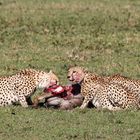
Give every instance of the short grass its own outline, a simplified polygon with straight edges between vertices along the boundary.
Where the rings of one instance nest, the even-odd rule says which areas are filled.
[[[67,80],[66,79],[67,68],[71,65],[78,65],[86,67],[90,70],[98,73],[99,74],[107,75],[115,73],[120,73],[126,76],[136,78],[140,78],[140,1],[138,0],[87,0],[0,0],[0,55],[1,59],[0,68],[0,75],[8,75],[16,72],[17,70],[25,68],[34,68],[47,71],[51,69],[59,76],[62,84],[66,84]],[[44,139],[53,140],[53,139],[60,140],[74,139],[89,140],[93,139],[112,140],[140,140],[140,111],[132,111],[110,112],[105,110],[84,109],[86,110],[75,109],[71,111],[47,110],[43,108],[37,110],[33,109],[24,109],[19,106],[17,107],[0,108],[0,139],[7,139],[11,140],[18,139],[25,139],[40,140]]]

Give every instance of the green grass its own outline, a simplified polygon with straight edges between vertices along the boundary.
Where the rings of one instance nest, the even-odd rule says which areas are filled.
[[[47,71],[51,69],[57,74],[60,79],[62,84],[67,84],[66,75],[68,66],[75,64],[86,67],[92,71],[105,75],[116,73],[120,73],[126,76],[136,78],[140,78],[140,1],[138,0],[87,0],[0,0],[0,54],[1,58],[0,69],[0,75],[8,75],[16,72],[17,70],[29,67]],[[33,109],[24,109],[21,107],[12,107],[8,108],[0,108],[0,139],[31,139],[35,140],[46,139],[51,139],[61,140],[74,139],[89,140],[93,139],[122,140],[140,140],[140,115],[139,111],[125,111],[119,112],[99,111],[92,109],[87,109],[83,111],[76,109],[72,111],[47,110],[42,108],[37,110]]]
[[[140,121],[139,123],[140,113],[137,111],[129,111],[113,112],[98,110],[89,109],[83,110],[76,109],[71,111],[66,111],[39,109],[38,110],[32,109],[24,109],[20,107],[14,107],[10,108],[0,109],[1,114],[0,119],[0,125],[1,123],[0,132],[0,138],[4,140],[6,139],[15,140],[15,139],[22,140],[22,139],[27,140],[29,139],[34,140],[48,139],[52,140],[72,140],[70,139],[85,140],[100,139],[104,140],[106,139],[121,140],[119,139],[128,140],[140,140]]]

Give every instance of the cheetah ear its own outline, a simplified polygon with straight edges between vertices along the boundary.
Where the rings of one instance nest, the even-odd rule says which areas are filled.
[[[51,74],[54,72],[51,70],[48,72]]]
[[[83,68],[82,66],[82,68],[84,72],[88,72],[88,68]]]
[[[67,70],[68,70],[73,67],[74,67],[78,66],[74,63],[75,64],[70,64],[67,66]]]

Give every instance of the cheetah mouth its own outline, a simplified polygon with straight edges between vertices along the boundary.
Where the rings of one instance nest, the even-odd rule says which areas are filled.
[[[68,80],[72,82],[75,80],[73,79],[72,80]]]
[[[50,84],[49,87],[53,87],[59,85],[58,83],[53,83],[55,84]]]
[[[80,82],[76,80],[78,79],[70,78],[68,80],[73,83],[75,83]]]
[[[70,82],[76,82],[75,79],[69,79]]]
[[[51,85],[47,88],[54,88],[58,86],[57,84],[53,84],[55,85]]]

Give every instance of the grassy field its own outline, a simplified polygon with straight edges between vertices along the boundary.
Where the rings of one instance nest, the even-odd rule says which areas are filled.
[[[1,59],[0,68],[0,75],[8,75],[16,72],[17,70],[25,68],[33,68],[47,71],[51,69],[57,74],[60,79],[62,84],[67,84],[66,75],[68,66],[74,64],[86,67],[90,70],[99,74],[107,75],[115,73],[120,73],[126,76],[136,78],[140,78],[140,1],[138,0],[56,0],[0,0],[0,55]],[[94,140],[98,139],[103,140],[140,140],[140,111],[130,111],[110,112],[105,110],[85,109],[86,110],[75,109],[71,111],[47,110],[43,108],[35,110],[36,109],[25,109],[19,106],[14,107],[0,108],[0,140],[23,140],[60,140]]]

